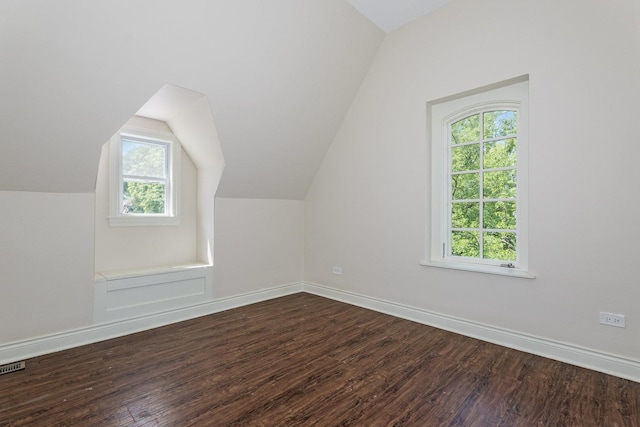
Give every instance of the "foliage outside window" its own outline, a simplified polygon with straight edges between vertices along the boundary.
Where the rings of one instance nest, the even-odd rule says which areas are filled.
[[[423,264],[427,265],[525,277],[534,277],[528,272],[527,155],[528,80],[431,104],[432,146],[431,230],[428,248],[430,254]]]
[[[166,142],[147,140],[122,136],[121,141],[122,177],[121,198],[122,204],[121,215],[130,215],[143,214],[152,215],[156,214],[165,215],[167,211],[168,192],[170,188],[169,172],[167,168],[170,163],[170,153]]]
[[[495,110],[479,112],[456,121],[450,125],[450,180],[451,184],[450,233],[449,237],[451,255],[456,256],[503,261],[516,261],[517,233],[517,110]]]
[[[180,147],[173,134],[136,128],[125,128],[111,139],[111,158],[112,159],[110,225],[118,226],[178,225],[179,221],[178,210],[178,195],[179,159]]]

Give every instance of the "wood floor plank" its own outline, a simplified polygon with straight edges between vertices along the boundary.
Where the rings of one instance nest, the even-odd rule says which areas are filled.
[[[99,343],[28,360],[26,370],[0,376],[0,427],[24,426],[356,426],[640,426],[640,384],[547,359],[316,296],[300,293]]]

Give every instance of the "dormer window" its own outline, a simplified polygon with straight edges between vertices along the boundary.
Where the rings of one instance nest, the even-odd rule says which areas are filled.
[[[180,144],[173,134],[152,129],[125,127],[113,136],[110,142],[112,164],[111,167],[110,226],[141,226],[174,225],[179,224],[178,186],[180,154]]]
[[[169,166],[171,165],[170,142],[153,140],[132,135],[121,135],[120,153],[121,161],[121,175],[122,185],[119,186],[120,194],[118,195],[121,202],[120,215],[166,215],[170,211],[171,177]]]

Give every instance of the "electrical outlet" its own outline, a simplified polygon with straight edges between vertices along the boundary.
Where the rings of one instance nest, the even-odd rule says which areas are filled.
[[[336,275],[342,275],[342,268],[340,267],[334,266],[332,269],[332,273]]]
[[[600,312],[599,317],[600,323],[606,325],[619,327],[624,328],[625,326],[625,316],[621,314],[616,314],[604,312]]]

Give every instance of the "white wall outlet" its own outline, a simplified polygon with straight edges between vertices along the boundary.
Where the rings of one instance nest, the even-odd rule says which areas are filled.
[[[334,266],[332,269],[332,273],[336,275],[342,275],[342,268],[337,266]]]
[[[622,314],[616,314],[604,312],[599,312],[599,319],[600,323],[606,325],[619,327],[624,328],[625,326],[625,316]]]

